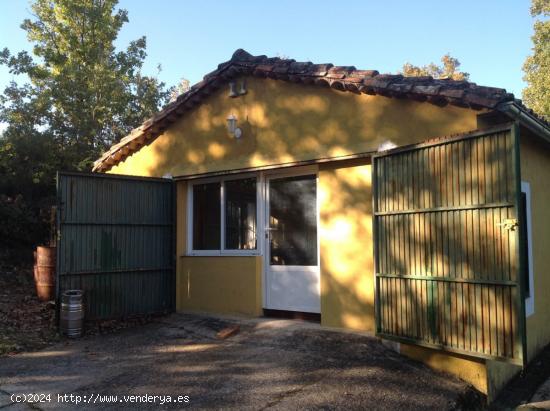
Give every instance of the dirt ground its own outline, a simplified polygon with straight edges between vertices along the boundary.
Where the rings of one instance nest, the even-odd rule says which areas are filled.
[[[54,322],[55,307],[53,303],[42,303],[35,297],[32,267],[17,267],[0,265],[0,356],[19,352],[34,351],[59,341],[59,337],[55,331]]]
[[[9,356],[0,359],[0,407],[4,404],[6,410],[25,409],[25,404],[11,405],[10,395],[28,393],[51,394],[50,399],[32,405],[34,409],[118,409],[123,408],[156,409],[340,409],[421,410],[474,409],[480,405],[481,398],[470,386],[448,375],[436,372],[391,350],[375,338],[359,334],[328,331],[315,324],[292,320],[216,318],[189,314],[173,314],[141,327],[130,328],[106,335],[87,336],[78,340],[66,340],[40,351]],[[155,402],[126,403],[130,396],[166,396],[188,398],[188,402],[160,404],[160,398]],[[240,332],[225,339],[218,338],[218,332],[235,324],[239,324]],[[81,403],[61,401],[59,395],[71,395]],[[117,396],[115,402],[106,403],[106,396]]]
[[[548,345],[529,363],[525,371],[519,374],[508,383],[499,396],[491,405],[490,409],[495,411],[516,409],[516,407],[522,406],[521,410],[531,409],[550,409],[550,345]],[[545,401],[547,405],[539,405]]]
[[[0,357],[19,353],[36,351],[55,343],[64,340],[57,332],[55,322],[55,302],[40,302],[36,296],[32,270],[32,266],[13,266],[0,263]],[[154,317],[145,316],[143,317],[92,322],[87,322],[85,327],[87,335],[108,334],[121,329],[143,325],[155,320]]]
[[[474,409],[483,407],[483,398],[469,386],[447,375],[435,372],[390,350],[376,339],[361,335],[328,331],[312,323],[284,320],[250,319],[224,319],[191,315],[176,314],[166,317],[139,318],[86,324],[86,337],[71,341],[57,334],[54,321],[55,305],[41,302],[35,296],[32,269],[2,266],[0,270],[0,410],[30,409],[24,404],[11,404],[8,393],[72,393],[76,395],[103,394],[139,395],[150,394],[189,395],[191,402],[182,404],[140,404],[139,409],[212,408],[249,409],[267,408],[392,409]],[[532,398],[533,394],[550,374],[550,345],[528,368],[528,372],[517,377],[503,392],[490,409],[512,409]],[[33,404],[31,409],[74,408],[74,403],[60,404],[56,402]],[[241,332],[225,340],[218,339],[217,332],[239,324]],[[102,405],[78,404],[78,408],[120,409],[120,405]]]

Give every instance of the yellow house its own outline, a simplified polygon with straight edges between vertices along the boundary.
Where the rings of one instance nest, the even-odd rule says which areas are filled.
[[[233,56],[183,95],[114,146],[95,163],[94,172],[150,177],[172,177],[177,189],[176,268],[176,309],[259,316],[267,314],[309,313],[324,326],[365,331],[390,340],[404,354],[461,377],[493,398],[506,382],[550,340],[550,274],[550,254],[544,250],[550,238],[547,182],[550,177],[550,126],[503,90],[461,81],[382,75],[375,71],[251,55],[238,49]]]

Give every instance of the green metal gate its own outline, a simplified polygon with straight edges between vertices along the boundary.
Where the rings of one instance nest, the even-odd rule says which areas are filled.
[[[519,364],[524,362],[525,318],[521,274],[523,265],[518,224],[520,186],[518,132],[517,126],[508,126],[394,150],[373,156],[374,216],[377,334],[385,338],[487,358],[499,359]]]
[[[84,289],[87,319],[107,319],[173,311],[175,307],[175,204],[174,185],[171,180],[154,178],[139,178],[105,174],[59,173],[57,183],[58,207],[57,272],[57,300],[66,289]]]

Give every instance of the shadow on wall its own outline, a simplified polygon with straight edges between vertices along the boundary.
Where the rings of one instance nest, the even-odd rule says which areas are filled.
[[[377,96],[357,95],[309,85],[300,85],[266,79],[248,78],[249,94],[235,99],[228,98],[226,88],[219,90],[194,110],[177,122],[150,146],[145,148],[149,153],[144,157],[136,154],[128,159],[129,163],[138,161],[132,167],[146,167],[149,175],[181,175],[267,165],[350,154],[360,152],[376,151],[381,144],[390,140],[399,145],[420,141],[430,137],[475,129],[475,112],[451,106],[442,108],[430,104]],[[243,128],[243,136],[239,139],[229,136],[225,120],[230,113],[238,118],[238,127]]]
[[[323,325],[362,330],[374,332],[374,290],[373,277],[371,167],[367,160],[348,162],[342,167],[327,166],[320,168],[319,199],[321,219],[320,231],[321,255],[321,297]]]

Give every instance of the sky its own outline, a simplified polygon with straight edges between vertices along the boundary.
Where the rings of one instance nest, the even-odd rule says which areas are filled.
[[[275,1],[215,0],[188,1],[184,0],[120,0],[118,7],[128,10],[130,21],[123,27],[117,40],[117,47],[123,48],[132,40],[146,35],[148,56],[144,68],[146,74],[156,76],[170,86],[177,84],[183,76],[195,84],[222,62],[228,60],[236,49],[243,48],[254,55],[285,56],[296,60],[339,65],[353,65],[360,69],[375,69],[381,72],[398,72],[405,62],[421,65],[439,61],[447,52],[461,61],[461,69],[471,74],[470,80],[481,85],[505,88],[519,97],[524,87],[522,65],[532,46],[531,41],[533,19],[529,13],[530,0],[469,0],[453,1],[429,0],[373,1],[279,0]],[[0,49],[7,47],[13,52],[33,49],[19,23],[31,16],[29,2],[25,0],[0,0]],[[0,70],[0,91],[11,80],[18,80],[1,65]],[[158,74],[157,67],[160,63],[162,70]]]

